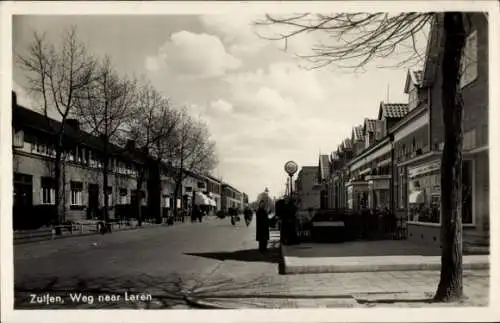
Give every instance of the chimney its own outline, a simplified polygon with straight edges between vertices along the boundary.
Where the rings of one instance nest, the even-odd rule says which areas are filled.
[[[12,93],[12,106],[16,107],[17,105],[17,96],[15,92],[13,90]]]
[[[135,150],[135,140],[129,140],[131,139],[127,140],[126,147],[127,149],[131,150]]]
[[[79,121],[76,119],[67,119],[66,121],[67,125],[76,130],[79,130]]]

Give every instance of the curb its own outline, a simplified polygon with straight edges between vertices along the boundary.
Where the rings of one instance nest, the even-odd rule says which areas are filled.
[[[199,309],[217,309],[221,310],[234,309],[236,308],[225,307],[221,305],[213,303],[195,299],[191,297],[185,295],[184,300],[189,306]]]
[[[13,239],[13,245],[20,245],[33,243],[45,241],[53,241],[62,239],[71,238],[81,237],[95,235],[103,235],[99,232],[94,232],[87,232],[83,233],[71,234],[59,236],[52,238],[52,236],[42,237],[35,237],[31,239],[27,238],[28,239]],[[136,226],[132,227],[125,227],[121,229],[115,229],[110,233],[115,233],[119,232],[136,230],[149,229],[163,227],[171,227],[182,226],[187,225],[192,223],[187,221],[183,222],[174,223],[173,225],[169,225],[165,223],[149,225],[140,227]],[[104,234],[108,235],[109,233]]]
[[[366,272],[408,271],[437,271],[441,270],[441,262],[425,263],[420,263],[376,264],[357,264],[335,265],[296,265],[290,264],[287,258],[284,246],[281,246],[282,259],[283,263],[282,274],[286,275],[322,273],[343,273]],[[463,263],[461,267],[465,270],[488,270],[490,267],[489,261],[479,261],[475,262]]]

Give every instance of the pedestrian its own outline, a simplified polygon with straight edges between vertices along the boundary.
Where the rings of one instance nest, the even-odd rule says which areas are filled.
[[[264,200],[261,200],[259,203],[257,212],[256,213],[256,239],[259,243],[259,252],[263,252],[267,251],[267,246],[270,234],[268,211],[266,209],[266,204]]]

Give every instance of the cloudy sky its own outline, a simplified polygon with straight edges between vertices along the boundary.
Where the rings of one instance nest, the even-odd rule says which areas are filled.
[[[80,38],[92,53],[111,56],[118,71],[123,74],[147,76],[157,89],[179,106],[188,106],[191,112],[207,121],[216,143],[220,163],[214,174],[241,190],[249,193],[251,200],[267,186],[275,196],[284,192],[286,179],[283,166],[286,161],[294,160],[301,166],[318,165],[318,153],[329,154],[350,133],[353,126],[361,123],[366,116],[376,118],[380,101],[385,100],[389,91],[389,100],[393,102],[407,102],[407,97],[403,92],[406,69],[382,69],[372,65],[366,72],[358,73],[332,68],[309,70],[303,68],[304,62],[297,59],[295,54],[306,54],[321,36],[310,34],[292,40],[284,51],[284,43],[264,40],[257,36],[251,22],[258,17],[240,14],[236,15],[80,16],[13,16],[13,49],[15,53],[23,53],[32,38],[34,31],[43,32],[53,41],[59,39],[62,31],[75,23]],[[23,89],[26,83],[23,73],[15,66],[13,71],[14,87],[19,93],[21,103],[36,106]]]

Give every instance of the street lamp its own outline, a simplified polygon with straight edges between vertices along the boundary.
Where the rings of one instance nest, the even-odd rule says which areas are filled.
[[[288,174],[289,178],[289,197],[292,198],[293,190],[293,175],[297,172],[298,168],[298,166],[296,162],[292,161],[289,161],[285,163],[284,168],[285,172]]]

